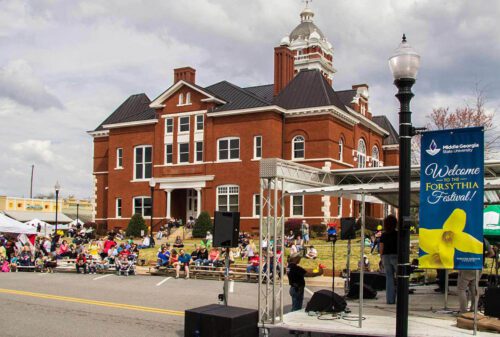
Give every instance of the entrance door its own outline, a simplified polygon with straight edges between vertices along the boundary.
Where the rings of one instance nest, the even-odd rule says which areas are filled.
[[[192,189],[188,189],[190,190],[187,190],[187,196],[186,217],[186,221],[188,221],[191,216],[195,219],[196,219],[197,215],[198,202],[197,201],[197,194],[196,190]]]

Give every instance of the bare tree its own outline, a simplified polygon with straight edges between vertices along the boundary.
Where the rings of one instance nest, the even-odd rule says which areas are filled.
[[[448,107],[439,107],[434,109],[427,117],[428,121],[427,130],[438,130],[470,127],[483,126],[485,130],[485,154],[487,158],[497,148],[500,137],[494,124],[494,118],[496,113],[496,109],[487,110],[486,105],[488,101],[485,92],[485,88],[476,83],[474,89],[472,102],[465,102],[465,105],[456,108],[452,110]],[[420,137],[417,136],[412,139],[412,163],[417,165],[420,161]]]

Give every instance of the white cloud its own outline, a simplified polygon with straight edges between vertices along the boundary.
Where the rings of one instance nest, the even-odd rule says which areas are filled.
[[[34,109],[40,109],[52,107],[60,107],[62,106],[57,97],[50,93],[48,89],[33,71],[30,65],[24,60],[18,59],[10,62],[0,70],[0,97],[9,98]]]

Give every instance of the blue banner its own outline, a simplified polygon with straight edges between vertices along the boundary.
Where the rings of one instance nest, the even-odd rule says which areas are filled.
[[[471,270],[482,269],[483,259],[483,209],[484,187],[484,131],[482,127],[455,129],[425,132],[421,139],[421,169],[419,227],[419,267],[423,268],[442,269]]]

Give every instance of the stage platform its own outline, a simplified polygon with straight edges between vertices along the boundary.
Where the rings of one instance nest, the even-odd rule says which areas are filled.
[[[335,318],[331,315],[315,316],[310,316],[303,310],[284,314],[283,322],[270,326],[266,325],[267,329],[278,328],[307,332],[342,334],[357,336],[395,336],[395,328],[396,306],[385,304],[385,292],[379,292],[377,299],[369,300],[364,300],[362,329],[358,327],[358,301],[348,301],[348,306],[352,312],[345,318]],[[410,311],[408,336],[415,337],[458,337],[473,336],[472,330],[459,329],[456,325],[456,315],[442,312],[445,296],[434,292],[435,285],[415,288],[415,294],[410,295]],[[449,299],[449,308],[458,310],[458,303],[456,293],[452,290]],[[477,332],[477,336],[499,336],[498,333]]]

